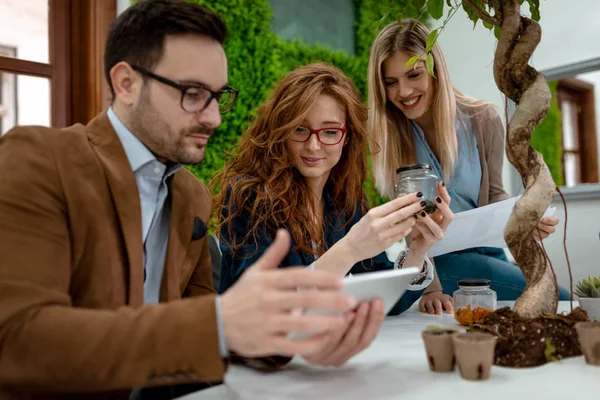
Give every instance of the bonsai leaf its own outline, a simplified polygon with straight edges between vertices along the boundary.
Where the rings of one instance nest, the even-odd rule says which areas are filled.
[[[469,6],[464,2],[462,2],[462,6],[464,10],[465,10],[467,14],[469,19],[473,22],[474,22],[474,28],[479,18],[477,15],[470,6]],[[477,0],[473,0],[474,6],[479,8],[480,2],[481,1]]]
[[[417,10],[415,10],[414,5],[411,3],[404,7],[403,12],[407,13],[409,15],[418,15]]]
[[[426,0],[413,0],[413,5],[416,10],[420,12],[424,5]]]
[[[405,68],[408,68],[414,64],[416,69],[416,63],[421,60],[419,56],[412,56],[407,62],[405,66]]]
[[[431,49],[436,42],[439,35],[440,29],[441,28],[438,28],[434,30],[430,32],[430,33],[426,39],[426,47],[425,51],[429,53]]]
[[[529,5],[530,11],[532,15],[532,19],[539,22],[540,18],[539,5],[539,0],[527,0],[527,1]]]
[[[402,20],[403,18],[402,13],[397,13],[396,16],[396,20],[401,26],[402,24]]]
[[[496,38],[496,39],[500,39],[500,27],[498,26],[494,26],[494,34]]]
[[[434,331],[439,332],[443,332],[443,329],[441,327],[434,325],[428,325],[426,328],[426,330]]]
[[[545,347],[544,354],[547,361],[550,362],[557,361],[557,359],[554,355],[556,351],[555,347],[550,339],[548,339],[545,343]]]
[[[428,52],[426,60],[426,65],[428,73],[432,76],[435,77],[434,70],[434,61],[433,56],[430,52],[429,54]]]
[[[427,4],[427,9],[432,18],[436,19],[436,20],[440,19],[443,15],[444,0],[429,0]]]

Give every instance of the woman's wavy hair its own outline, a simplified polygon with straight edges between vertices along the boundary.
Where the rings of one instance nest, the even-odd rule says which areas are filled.
[[[359,204],[364,213],[367,208],[363,187],[368,172],[366,166],[368,135],[366,127],[367,109],[360,99],[351,80],[339,68],[323,63],[313,63],[296,69],[284,76],[265,102],[259,107],[256,118],[248,129],[242,134],[236,153],[230,155],[223,170],[214,177],[210,184],[213,191],[218,193],[214,198],[214,215],[221,217],[217,229],[218,235],[226,229],[231,242],[227,244],[234,250],[264,235],[273,236],[277,229],[284,228],[290,231],[296,250],[319,256],[324,250],[323,245],[323,227],[315,223],[314,198],[304,178],[295,167],[287,146],[288,134],[301,125],[319,95],[329,95],[338,101],[345,110],[345,122],[347,129],[340,160],[331,170],[326,187],[336,211],[346,222],[350,221]],[[242,213],[250,215],[244,235],[238,235],[233,227],[233,220]],[[320,244],[314,249],[313,244]]]

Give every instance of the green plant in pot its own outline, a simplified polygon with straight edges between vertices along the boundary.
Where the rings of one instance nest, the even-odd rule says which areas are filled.
[[[593,320],[600,321],[600,276],[594,276],[596,277],[589,276],[588,278],[584,279],[577,283],[575,293],[579,298],[580,307],[586,311],[590,319]]]

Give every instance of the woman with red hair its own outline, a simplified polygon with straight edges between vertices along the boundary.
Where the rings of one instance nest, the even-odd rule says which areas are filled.
[[[213,179],[212,186],[219,185],[219,192],[215,199],[216,215],[221,216],[218,230],[222,255],[219,291],[224,292],[262,254],[274,239],[277,229],[284,228],[292,235],[292,248],[280,267],[302,266],[329,271],[340,276],[394,268],[394,263],[388,260],[384,250],[410,234],[412,245],[398,256],[395,267],[416,266],[423,268],[421,273],[390,314],[400,314],[416,301],[433,278],[433,267],[426,258],[427,251],[441,238],[453,215],[447,204],[448,195],[442,185],[437,199],[439,214],[435,222],[425,211],[421,193],[406,195],[369,210],[363,188],[367,175],[367,109],[361,102],[350,79],[335,67],[320,62],[298,68],[284,77],[264,104],[259,107],[256,119],[242,136],[236,153],[227,161],[224,169]],[[360,316],[368,327],[370,318],[383,319],[382,305],[377,302],[358,307],[353,324],[357,324]]]

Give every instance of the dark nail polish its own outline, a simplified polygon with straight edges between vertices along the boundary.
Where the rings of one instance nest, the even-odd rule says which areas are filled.
[[[423,193],[421,192],[419,192],[415,195],[419,198],[423,197]]]
[[[445,184],[442,180],[441,185],[442,183],[442,187],[445,187]]]
[[[420,204],[423,208],[424,207],[427,205],[426,201],[421,201]]]
[[[425,213],[427,212],[423,211],[420,213],[421,217],[425,218],[427,214]]]
[[[440,197],[436,197],[436,202],[441,204],[442,203],[442,199]]]

